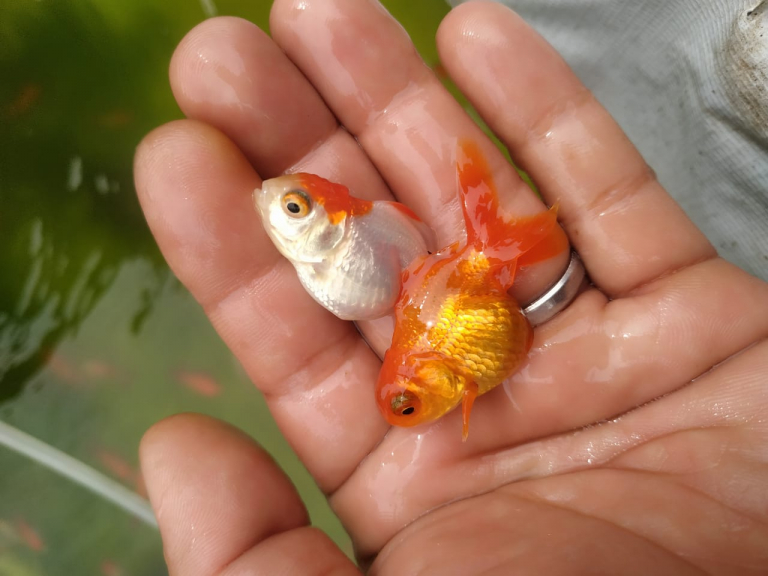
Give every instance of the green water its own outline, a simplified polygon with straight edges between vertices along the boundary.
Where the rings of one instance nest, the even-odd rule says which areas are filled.
[[[314,520],[350,554],[349,540],[323,498],[274,425],[261,398],[208,323],[201,310],[167,268],[145,224],[132,187],[132,158],[136,144],[151,128],[180,116],[167,83],[167,67],[173,49],[186,32],[211,13],[243,16],[266,28],[270,2],[225,0],[148,1],[90,0],[46,1],[0,0],[0,419],[142,494],[137,455],[138,440],[148,427],[165,416],[182,411],[200,411],[227,420],[247,431],[272,453],[297,484]],[[0,447],[0,576],[100,574],[106,576],[166,574],[158,531],[110,502],[19,453]],[[405,25],[427,62],[435,64],[434,32],[447,7],[443,0],[392,0],[383,2]]]

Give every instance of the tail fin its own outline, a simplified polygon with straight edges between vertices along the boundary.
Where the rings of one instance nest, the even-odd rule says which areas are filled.
[[[530,216],[504,220],[501,214],[498,196],[487,161],[476,143],[466,138],[458,141],[457,158],[457,168],[459,187],[467,233],[467,243],[490,258],[506,263],[517,261],[517,267],[531,264],[548,259],[568,248],[568,241],[563,231],[557,224],[557,205],[553,206],[550,210]]]

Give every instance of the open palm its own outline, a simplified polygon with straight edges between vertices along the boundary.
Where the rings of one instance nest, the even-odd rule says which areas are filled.
[[[460,413],[415,429],[389,429],[375,408],[373,387],[387,339],[386,321],[373,327],[372,351],[354,328],[317,306],[262,231],[249,194],[262,180],[289,171],[313,172],[349,186],[357,196],[398,199],[410,205],[436,232],[440,246],[460,237],[462,227],[452,161],[456,137],[481,140],[507,209],[521,215],[544,207],[419,58],[404,31],[377,3],[366,0],[276,0],[271,17],[272,38],[245,21],[222,17],[200,24],[178,47],[171,66],[171,84],[187,119],[161,127],[147,137],[136,154],[136,183],[147,219],[172,269],[193,293],[267,399],[275,419],[333,505],[353,539],[362,564],[377,574],[763,574],[768,572],[768,285],[724,261],[663,189],[624,134],[551,48],[508,9],[485,1],[461,5],[444,20],[437,38],[447,71],[551,202],[560,201],[560,219],[594,284],[567,309],[538,329],[528,363],[510,381],[476,401],[468,443],[461,443]],[[252,442],[222,424],[201,417],[182,416],[157,425],[144,440],[141,461],[158,518],[172,574],[353,574],[357,569],[320,533],[306,527],[306,513],[288,481]],[[524,302],[538,295],[562,273],[567,256],[521,271],[516,295]]]

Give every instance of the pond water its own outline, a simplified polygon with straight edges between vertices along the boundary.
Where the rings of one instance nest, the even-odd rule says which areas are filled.
[[[229,421],[252,435],[271,452],[296,483],[315,523],[326,531],[350,554],[349,540],[320,493],[275,426],[261,398],[209,324],[202,311],[167,268],[144,222],[132,185],[132,158],[136,144],[152,127],[181,116],[168,87],[167,66],[174,46],[195,23],[215,14],[239,15],[266,27],[270,1],[181,0],[117,2],[113,0],[70,0],[63,2],[4,0],[0,6],[0,363],[0,575],[94,574],[109,576],[166,574],[159,537],[145,503],[134,495],[144,495],[137,457],[138,441],[147,428],[165,416],[184,411],[203,412]],[[428,63],[437,64],[433,33],[448,7],[442,0],[392,0],[383,2],[406,27]]]

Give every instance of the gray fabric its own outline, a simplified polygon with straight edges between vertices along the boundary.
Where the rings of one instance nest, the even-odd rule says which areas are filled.
[[[653,168],[664,185],[718,249],[722,256],[758,276],[768,280],[768,0],[642,0],[504,0],[552,43],[622,126]]]

